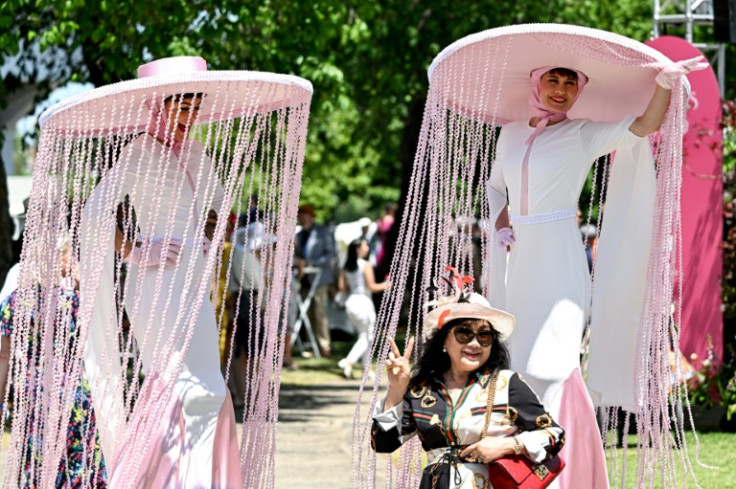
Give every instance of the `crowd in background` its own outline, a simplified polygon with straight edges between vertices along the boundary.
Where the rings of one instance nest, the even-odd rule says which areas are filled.
[[[375,303],[381,298],[372,296],[386,289],[385,277],[376,278],[372,270],[384,260],[387,237],[395,220],[396,204],[386,204],[380,218],[376,222],[365,216],[354,223],[334,224],[317,223],[315,208],[309,204],[301,205],[298,210],[294,242],[294,250],[288,298],[284,297],[282,318],[283,368],[297,369],[292,356],[292,345],[298,344],[301,355],[328,358],[332,357],[331,330],[337,326],[356,337],[356,348],[339,363],[346,377],[352,377],[352,365],[366,356],[372,338],[375,321]],[[213,299],[222,328],[220,340],[223,372],[229,367],[233,399],[243,399],[242,387],[245,383],[250,368],[249,353],[255,350],[263,332],[255,331],[262,322],[255,320],[254,313],[262,315],[265,306],[259,290],[263,280],[261,262],[263,252],[275,243],[275,237],[269,236],[264,225],[265,216],[258,208],[256,198],[250,198],[248,209],[239,216],[229,215],[224,249],[217,286],[213,288]],[[330,324],[331,310],[340,309],[348,319],[348,324]],[[366,284],[366,273],[370,277]]]
[[[377,276],[376,269],[388,269],[386,260],[387,239],[395,220],[396,204],[388,203],[377,220],[364,217],[349,223],[318,223],[314,206],[305,203],[299,207],[295,234],[293,263],[289,297],[284,306],[284,369],[298,369],[292,355],[292,345],[298,343],[301,355],[330,358],[333,354],[331,340],[338,330],[342,339],[346,334],[355,338],[354,349],[338,362],[345,378],[352,378],[354,364],[366,361],[382,293],[390,283],[387,276]],[[247,314],[236,315],[237,296],[241,298],[238,311],[251,311],[251,301],[258,299],[259,265],[261,248],[272,243],[261,238],[263,215],[258,211],[256,202],[251,199],[249,210],[236,218],[231,216],[223,262],[232,259],[229,281],[225,282],[226,267],[222,267],[220,294],[226,288],[227,300],[224,324],[230,325],[222,334],[223,369],[227,361],[233,326],[237,326],[234,337],[237,342],[233,349],[232,376],[236,385],[243,384],[247,350],[251,326]],[[477,217],[456,217],[452,222],[451,240],[460,240],[470,248],[467,256],[472,256],[472,275],[477,278],[473,288],[481,292],[484,286],[482,244],[485,225]],[[590,267],[593,260],[597,230],[595,225],[578,220]],[[336,309],[342,311],[341,316],[334,313]],[[239,398],[240,392],[235,392],[234,398]],[[347,316],[347,323],[339,320]],[[313,333],[313,344],[308,333]],[[294,336],[295,324],[299,329]]]

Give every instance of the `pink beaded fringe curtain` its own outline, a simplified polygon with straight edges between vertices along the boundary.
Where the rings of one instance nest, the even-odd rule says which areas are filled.
[[[240,274],[259,274],[257,300],[248,301],[251,333],[240,452],[242,487],[274,487],[275,426],[278,413],[279,376],[283,355],[282,328],[286,318],[295,225],[312,87],[310,83],[296,77],[253,72],[205,72],[185,75],[151,77],[103,87],[58,104],[44,114],[25,233],[12,348],[11,377],[14,381],[12,434],[3,487],[15,487],[33,480],[41,487],[52,487],[67,449],[67,430],[78,380],[89,376],[99,432],[112,431],[112,436],[102,438],[108,477],[124,456],[126,473],[117,475],[117,487],[134,487],[151,462],[144,458],[156,441],[183,369],[207,363],[219,375],[220,356],[210,329],[228,329],[221,311],[211,323],[201,326],[208,304],[225,300],[217,278],[227,281],[234,272],[233,261],[223,254],[230,211],[248,214],[247,195],[257,203],[259,224],[245,227],[246,254],[255,250],[251,243],[260,242],[257,264],[242,259]],[[184,144],[160,144],[149,133],[171,117],[179,118],[181,106],[176,103],[168,114],[162,109],[168,96],[190,93],[203,94],[197,119]],[[182,248],[172,267],[167,267],[165,254],[155,255],[157,264],[146,268],[128,266],[115,251],[115,229],[122,231],[123,246],[144,239],[144,248],[175,237]],[[74,332],[70,309],[58,308],[59,287],[72,287],[80,283],[80,305]],[[93,377],[84,365],[93,340],[103,345],[99,369]],[[209,208],[218,214],[210,250],[204,254],[203,239]],[[87,471],[78,487],[92,487],[99,460],[87,460]],[[232,346],[226,360],[233,362]]]
[[[391,456],[385,464],[385,474],[378,476],[384,465],[370,449],[371,419],[374,407],[385,391],[378,388],[385,383],[383,363],[389,353],[386,338],[395,336],[398,325],[407,325],[407,334],[420,338],[424,304],[432,298],[427,290],[447,265],[454,265],[462,275],[476,275],[476,291],[486,294],[490,272],[487,257],[492,243],[488,237],[492,227],[485,187],[493,164],[499,127],[509,121],[528,119],[529,71],[539,66],[572,66],[598,72],[598,78],[589,83],[568,116],[608,121],[642,113],[654,89],[654,77],[668,58],[640,43],[602,31],[572,26],[544,24],[506,27],[475,34],[456,42],[437,56],[429,71],[430,84],[411,181],[390,273],[392,283],[379,312],[373,351],[378,366],[373,383],[365,375],[360,397],[371,396],[367,410],[359,401],[355,414],[353,488],[373,488],[383,479],[387,488],[416,488],[421,477],[421,446],[416,436],[402,447],[398,460]],[[660,478],[666,487],[683,487],[692,472],[686,450],[674,449],[685,445],[683,419],[674,414],[687,398],[679,376],[680,369],[670,367],[670,350],[678,346],[678,334],[671,312],[675,257],[679,250],[680,223],[679,210],[682,138],[685,128],[686,87],[681,83],[675,86],[666,120],[658,134],[649,139],[655,148],[656,180],[652,242],[646,274],[646,298],[639,327],[635,371],[636,420],[639,432],[636,468],[636,487],[641,488]],[[609,476],[612,486],[623,487],[625,459],[616,455],[615,442],[610,441]],[[616,409],[608,408],[605,423],[607,429],[616,429]],[[594,170],[608,178],[608,161],[596,165]],[[473,256],[473,238],[481,240],[481,256]],[[526,59],[531,68],[514,71],[513,64]],[[608,78],[614,81],[602,88],[595,85]],[[408,307],[409,325],[401,311]],[[474,215],[480,227],[473,230]]]

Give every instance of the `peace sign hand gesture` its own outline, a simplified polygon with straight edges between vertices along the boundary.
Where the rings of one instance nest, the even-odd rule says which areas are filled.
[[[388,340],[390,347],[388,357],[385,362],[386,366],[387,376],[389,383],[388,392],[384,406],[385,411],[402,402],[403,397],[407,389],[411,376],[410,360],[414,345],[414,337],[410,337],[405,353],[402,355],[394,339],[389,337]]]

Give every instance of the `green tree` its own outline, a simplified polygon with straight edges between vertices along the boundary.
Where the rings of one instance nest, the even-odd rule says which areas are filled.
[[[35,80],[43,62],[33,44],[71,54],[55,69],[57,85],[70,80],[90,82],[97,86],[132,78],[138,65],[145,60],[174,55],[197,54],[207,58],[211,69],[249,69],[293,74],[307,78],[315,85],[303,178],[302,200],[313,203],[323,219],[332,216],[340,202],[352,201],[354,208],[367,209],[388,201],[400,200],[402,182],[408,185],[428,86],[426,69],[440,50],[462,36],[501,25],[532,22],[568,22],[611,30],[644,41],[651,30],[651,2],[647,0],[483,0],[469,3],[447,0],[379,0],[371,2],[324,0],[308,3],[292,0],[243,1],[239,0],[170,0],[86,2],[82,0],[7,0],[0,5],[0,53],[5,58],[16,54],[28,69],[24,79]],[[23,82],[7,79],[0,90],[0,104]],[[0,202],[4,202],[5,182],[0,183]],[[41,85],[42,93],[51,86]]]

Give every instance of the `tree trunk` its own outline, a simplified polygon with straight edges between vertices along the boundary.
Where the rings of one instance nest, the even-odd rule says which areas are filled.
[[[5,171],[4,163],[0,155],[0,236],[3,236],[0,240],[0,286],[4,283],[8,270],[14,265],[13,243],[12,238],[15,227],[9,213],[9,208],[7,178]]]

